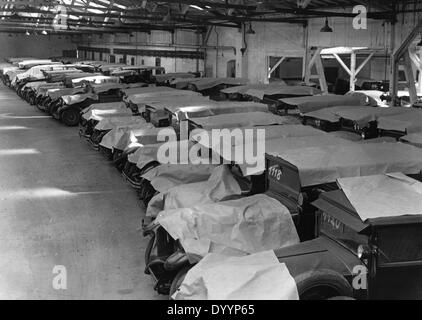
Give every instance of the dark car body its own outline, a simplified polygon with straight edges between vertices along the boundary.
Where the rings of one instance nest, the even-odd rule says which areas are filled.
[[[346,176],[351,177],[388,173],[392,170],[402,172],[406,174],[419,174],[422,169],[422,162],[420,162],[418,149],[407,145],[394,143],[382,143],[360,144],[350,142],[345,146],[322,145],[317,148],[303,148],[285,152],[285,156],[266,154],[266,193],[283,203],[290,211],[297,226],[298,233],[302,241],[313,239],[315,235],[315,218],[316,208],[312,204],[322,193],[338,189],[336,179]],[[285,160],[293,155],[293,159],[297,159],[302,153],[306,155],[306,160]],[[384,155],[388,153],[389,157]]]
[[[120,93],[120,86],[118,85],[114,88],[108,88],[108,90],[102,90],[98,91],[87,88],[87,93],[79,95],[80,99],[75,99],[79,101],[71,103],[66,100],[66,96],[61,98],[60,101],[61,103],[57,105],[57,107],[52,113],[54,118],[60,120],[69,126],[75,126],[79,124],[80,120],[80,111],[89,106],[96,103],[118,102],[121,98]]]
[[[420,248],[422,244],[422,216],[418,215],[371,219],[363,222],[341,189],[331,192],[323,193],[313,204],[318,208],[316,230],[317,238],[297,245],[274,251],[279,260],[286,264],[292,276],[297,280],[299,294],[302,299],[323,299],[347,294],[357,299],[422,299],[422,252]]]
[[[125,66],[114,70],[109,74],[112,76],[116,76],[121,78],[122,83],[134,83],[141,82],[150,83],[154,83],[154,76],[156,75],[165,74],[165,70],[163,67],[141,66]]]

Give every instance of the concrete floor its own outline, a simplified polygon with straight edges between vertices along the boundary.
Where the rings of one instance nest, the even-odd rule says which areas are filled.
[[[146,244],[139,229],[143,211],[138,202],[135,193],[121,178],[120,174],[97,152],[91,149],[85,141],[79,139],[76,128],[68,128],[19,98],[13,91],[1,85],[0,90],[0,299],[160,299],[167,298],[154,293],[152,279],[143,273],[144,265],[143,255]],[[53,288],[53,269],[57,264],[66,267],[67,289],[57,290]]]

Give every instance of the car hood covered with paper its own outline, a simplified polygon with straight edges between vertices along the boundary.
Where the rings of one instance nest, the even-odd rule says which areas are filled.
[[[263,194],[248,197],[216,203],[199,205],[188,208],[184,208],[162,211],[154,222],[162,226],[170,235],[174,239],[180,241],[191,262],[199,261],[209,252],[220,252],[228,248],[242,253],[253,253],[285,247],[299,243],[299,239],[289,210],[278,201]]]
[[[227,165],[223,165],[215,168],[208,180],[200,182],[179,185],[172,188],[165,192],[155,195],[148,204],[147,212],[147,216],[156,217],[160,211],[181,208],[188,208],[200,204],[213,203],[218,202],[229,196],[240,195],[242,190],[230,171]]]
[[[208,255],[188,272],[178,291],[171,297],[176,300],[298,300],[299,298],[297,287],[294,279],[291,275],[286,265],[279,262],[273,251],[266,251],[246,256],[228,256],[220,254],[212,253]],[[242,314],[252,314],[253,310],[248,310],[249,306],[243,305]]]

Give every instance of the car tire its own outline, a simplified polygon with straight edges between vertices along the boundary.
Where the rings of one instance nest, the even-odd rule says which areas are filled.
[[[58,101],[53,102],[49,103],[46,107],[46,112],[50,115],[52,115],[54,111],[58,108],[58,104],[57,106]]]
[[[169,292],[169,299],[172,299],[173,294],[179,289],[185,277],[188,272],[192,267],[190,264],[185,266],[181,269],[179,271],[174,278],[171,284]]]
[[[80,119],[78,118],[80,117],[79,112],[78,110],[71,108],[70,109],[64,110],[61,114],[60,118],[62,122],[68,126],[74,126],[78,125]]]
[[[196,86],[197,85],[192,84],[188,84],[187,86],[187,90],[194,91],[194,92],[198,92],[198,90]]]
[[[147,267],[151,259],[151,253],[155,243],[155,235],[154,233],[150,233],[148,234],[150,238],[147,245],[144,255],[145,264]],[[145,273],[147,274],[151,273],[149,271],[149,269],[145,268]]]
[[[341,296],[344,297],[353,297],[353,290],[348,281],[340,274],[334,271],[326,269],[314,270],[303,273],[295,277],[298,292],[300,300],[323,300]]]

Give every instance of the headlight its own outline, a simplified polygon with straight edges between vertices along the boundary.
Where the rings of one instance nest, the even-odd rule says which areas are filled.
[[[373,251],[371,247],[367,245],[359,245],[357,251],[357,255],[359,258],[360,259],[368,259],[373,253]]]
[[[298,204],[301,208],[302,207],[304,203],[307,199],[307,198],[306,194],[302,193],[299,193],[298,200]]]

